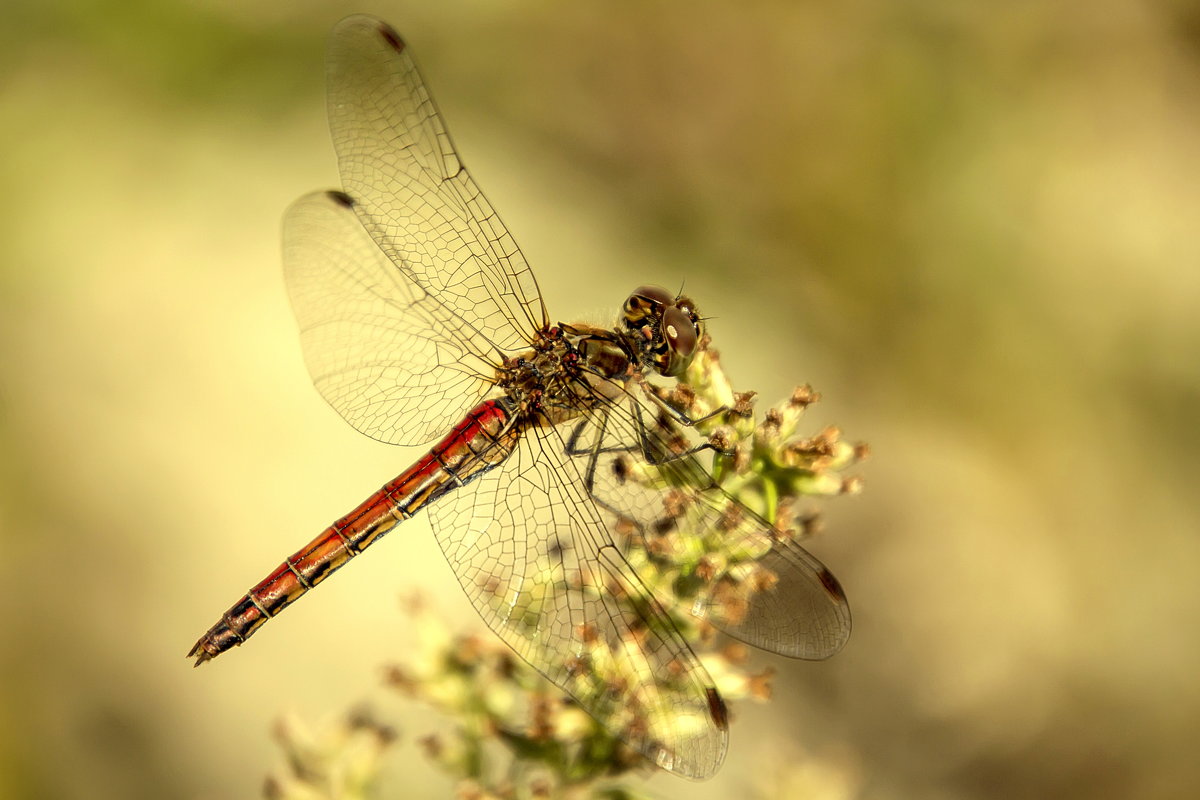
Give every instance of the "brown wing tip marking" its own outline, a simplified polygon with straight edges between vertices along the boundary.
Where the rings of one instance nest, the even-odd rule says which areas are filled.
[[[706,687],[706,694],[710,715],[718,729],[722,731],[728,731],[728,710],[722,698],[714,687]]]
[[[379,32],[384,41],[397,52],[402,52],[405,48],[405,44],[397,32],[385,23],[380,23],[379,28]]]
[[[354,200],[351,196],[344,192],[339,190],[330,190],[326,193],[332,201],[346,208],[353,208],[355,204]]]
[[[822,568],[818,575],[820,582],[827,592],[836,599],[845,601],[845,595],[843,590],[835,576],[826,568]]]

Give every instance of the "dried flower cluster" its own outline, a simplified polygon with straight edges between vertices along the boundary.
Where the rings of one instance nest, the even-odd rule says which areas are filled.
[[[753,393],[734,393],[716,354],[705,343],[684,376],[670,389],[652,388],[665,407],[659,424],[679,435],[669,446],[683,452],[700,445],[713,452],[711,475],[659,469],[626,456],[613,459],[607,480],[642,486],[658,506],[650,534],[617,518],[613,526],[618,543],[640,536],[626,554],[643,581],[667,609],[726,700],[769,698],[771,671],[750,671],[745,645],[719,643],[711,620],[734,624],[755,593],[771,586],[773,575],[757,561],[777,537],[804,537],[816,530],[817,515],[799,505],[804,497],[858,492],[860,480],[841,474],[866,455],[865,447],[844,442],[834,427],[807,438],[796,434],[804,410],[819,397],[806,385],[755,421]],[[406,695],[434,706],[453,722],[451,732],[427,736],[419,741],[427,757],[456,779],[459,797],[477,800],[535,798],[637,798],[646,796],[621,778],[649,766],[618,732],[659,724],[651,716],[665,710],[627,702],[615,711],[625,715],[605,729],[490,633],[456,635],[416,597],[406,604],[418,632],[418,643],[405,663],[388,668],[388,684]],[[390,739],[360,720],[340,725],[321,747],[300,746],[296,735],[281,737],[290,762],[290,775],[269,784],[272,799],[359,798],[370,781],[357,777],[375,763]],[[572,674],[579,690],[616,693],[638,681],[640,676],[622,674],[617,648],[639,644],[587,638],[586,664]],[[773,526],[757,540],[741,536],[732,545],[726,533],[739,527],[740,502]],[[593,576],[581,575],[575,591],[606,592],[621,603],[637,602],[636,597]],[[700,510],[693,497],[696,482],[708,480],[717,500]],[[527,587],[531,599],[546,590],[543,582]],[[355,780],[330,780],[330,774],[355,775]],[[685,727],[689,720],[674,718],[666,724]],[[691,494],[671,485],[688,481]],[[362,748],[363,734],[376,745]]]
[[[376,721],[366,709],[356,709],[334,724],[325,726],[318,732],[314,732],[295,716],[287,716],[275,725],[274,737],[284,752],[287,766],[282,772],[268,777],[264,785],[264,797],[268,800],[364,800],[375,796],[373,792],[383,756],[397,738],[393,729]]]
[[[711,642],[716,633],[709,620],[736,625],[755,594],[770,588],[776,577],[759,561],[777,539],[802,539],[818,531],[819,519],[814,510],[799,507],[803,497],[859,493],[862,479],[841,474],[867,456],[866,445],[843,442],[839,429],[829,427],[811,438],[796,435],[804,410],[820,398],[808,385],[798,387],[787,400],[766,412],[760,422],[755,420],[753,392],[735,393],[706,337],[701,349],[679,382],[669,390],[654,389],[660,400],[688,421],[713,453],[711,478],[721,511],[713,525],[711,510],[687,503],[688,494],[669,489],[671,475],[630,461],[624,469],[649,486],[666,491],[663,516],[655,527],[661,533],[629,551],[629,558],[657,596],[670,598],[674,620],[691,643]],[[773,528],[748,537],[742,523],[743,505],[767,521]],[[710,476],[687,476],[693,488]]]

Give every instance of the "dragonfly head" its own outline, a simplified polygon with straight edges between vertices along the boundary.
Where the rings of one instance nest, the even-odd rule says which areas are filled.
[[[656,286],[642,286],[633,291],[624,304],[621,323],[628,342],[646,366],[651,366],[663,376],[677,377],[687,368],[696,352],[702,335],[702,323],[691,300],[685,296],[673,294],[664,288]]]

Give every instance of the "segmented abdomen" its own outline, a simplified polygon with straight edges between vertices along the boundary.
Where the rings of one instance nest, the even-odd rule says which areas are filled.
[[[188,653],[199,665],[242,643],[266,622],[375,541],[430,502],[502,462],[514,449],[519,431],[511,424],[511,407],[503,400],[490,400],[479,405],[425,456],[291,556],[228,610]]]

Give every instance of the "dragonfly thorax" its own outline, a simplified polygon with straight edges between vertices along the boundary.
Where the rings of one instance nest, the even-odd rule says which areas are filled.
[[[544,328],[532,341],[532,349],[507,359],[498,376],[497,385],[504,390],[517,407],[529,413],[540,415],[545,423],[556,424],[578,415],[582,406],[592,405],[585,382],[581,378],[584,358],[579,348],[578,337],[569,326]]]

